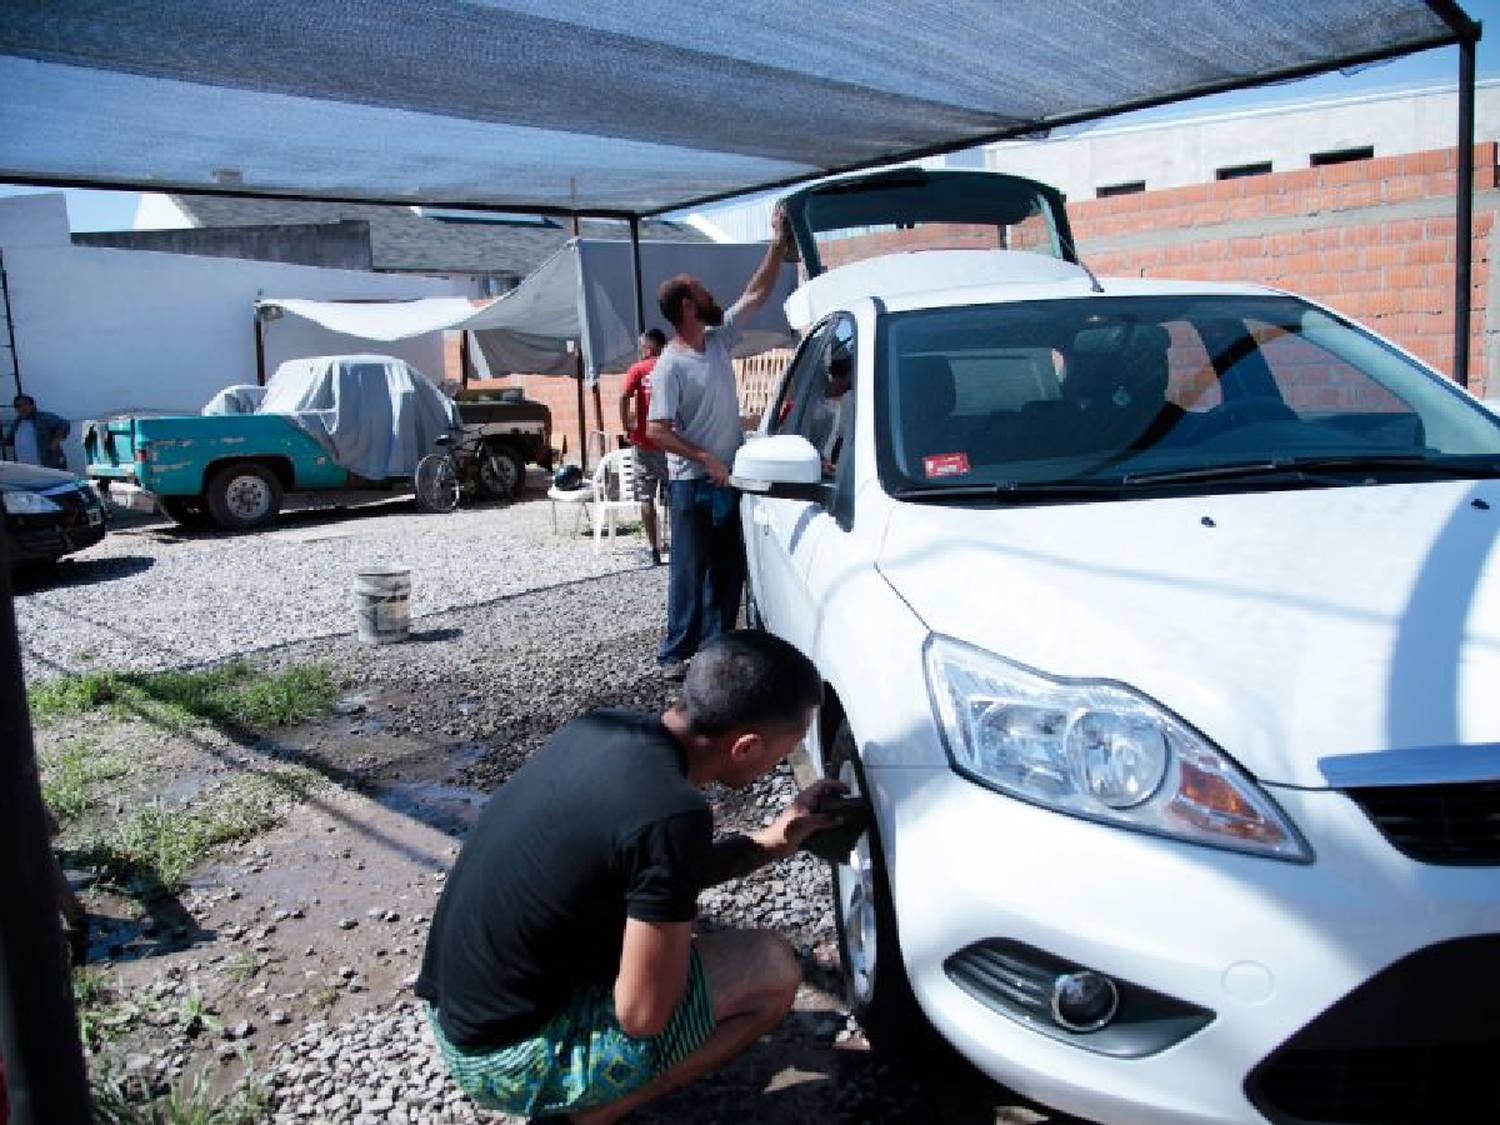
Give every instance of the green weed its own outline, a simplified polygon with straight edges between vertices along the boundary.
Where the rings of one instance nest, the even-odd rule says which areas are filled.
[[[213,849],[227,843],[252,837],[278,824],[284,804],[306,792],[319,778],[312,770],[286,767],[273,772],[241,774],[191,805],[172,805],[157,797],[94,836],[78,850],[81,861],[108,879],[141,892],[147,899],[179,889],[186,873]]]
[[[255,1125],[268,1117],[271,1104],[269,1090],[249,1072],[227,1093],[217,1095],[206,1072],[192,1079],[182,1078],[158,1097],[144,1078],[123,1076],[117,1067],[105,1066],[90,1076],[90,1089],[95,1121],[101,1125]]]
[[[43,800],[61,822],[73,820],[94,806],[99,800],[105,783],[119,779],[130,772],[130,765],[125,756],[115,753],[100,754],[94,743],[87,739],[61,743],[39,753]]]
[[[266,673],[242,661],[203,670],[144,673],[102,670],[64,676],[40,684],[28,693],[33,721],[43,726],[60,718],[106,708],[114,718],[140,718],[175,732],[206,722],[256,731],[307,721],[326,710],[338,692],[329,669],[320,665],[293,668],[279,673]]]

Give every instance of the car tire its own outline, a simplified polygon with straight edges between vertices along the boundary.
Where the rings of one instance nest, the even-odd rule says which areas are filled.
[[[201,497],[175,496],[159,496],[157,500],[162,512],[180,526],[190,529],[207,528],[213,521]]]
[[[524,485],[525,477],[525,465],[522,456],[511,446],[501,442],[492,442],[486,446],[486,451],[480,462],[478,478],[478,493],[482,499],[510,499],[519,495]]]
[[[829,864],[836,928],[847,1003],[874,1049],[897,1051],[913,1041],[913,1030],[924,1023],[905,972],[878,828],[872,819],[869,830],[858,840],[846,862]],[[853,732],[846,721],[840,724],[827,760],[829,776],[843,782],[851,793],[867,793],[865,778]]]
[[[270,524],[279,513],[282,496],[282,485],[272,470],[253,462],[245,461],[231,464],[217,471],[210,480],[205,495],[208,510],[214,521],[222,528],[232,531],[250,530]]]

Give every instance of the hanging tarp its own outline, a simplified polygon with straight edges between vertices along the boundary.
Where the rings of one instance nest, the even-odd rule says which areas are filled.
[[[629,242],[574,239],[510,292],[478,307],[463,299],[433,298],[407,302],[347,303],[268,298],[257,303],[353,337],[387,342],[442,330],[472,331],[492,372],[574,375],[578,348],[582,353],[586,380],[593,382],[600,372],[625,368],[636,356],[635,279]],[[640,244],[645,323],[671,334],[656,305],[655,292],[662,280],[683,272],[699,279],[727,306],[738,296],[766,253],[765,245],[656,242]],[[796,339],[782,309],[796,282],[795,267],[786,266],[767,305],[747,322],[735,354],[742,356],[788,345]]]
[[[432,202],[524,211],[644,215],[680,209],[707,199],[1038,131],[1139,106],[1364,63],[1475,37],[1475,27],[1450,0],[1110,0],[952,0],[930,5],[900,0],[733,0],[685,8],[674,0],[486,0],[482,4],[433,0],[155,0],[147,4],[5,0],[0,12],[0,178],[181,191],[223,191],[353,200]]]

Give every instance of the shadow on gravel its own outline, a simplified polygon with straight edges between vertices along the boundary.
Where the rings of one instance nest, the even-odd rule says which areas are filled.
[[[424,630],[415,630],[409,633],[406,643],[432,643],[457,639],[463,635],[464,630],[460,628],[449,627]]]
[[[143,556],[118,556],[98,559],[65,559],[53,564],[23,567],[12,573],[13,593],[21,595],[47,589],[84,586],[124,578],[146,571],[154,565],[154,559]]]

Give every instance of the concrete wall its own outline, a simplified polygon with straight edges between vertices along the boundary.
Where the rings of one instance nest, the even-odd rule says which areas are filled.
[[[1428,89],[1378,93],[1309,103],[1278,104],[1208,116],[1176,118],[1130,125],[1095,124],[1086,131],[1042,141],[1000,142],[985,149],[987,168],[1040,180],[1061,190],[1072,203],[1096,198],[1099,188],[1143,181],[1147,191],[1214,182],[1220,169],[1270,162],[1274,173],[1309,168],[1312,155],[1370,146],[1376,158],[1428,150],[1457,144],[1457,93],[1451,86]],[[1500,83],[1489,82],[1476,86],[1475,139],[1483,141],[1500,137]]]
[[[369,223],[365,221],[347,220],[333,223],[84,233],[71,236],[77,245],[280,262],[350,270],[373,270]]]
[[[2,245],[21,385],[44,408],[76,422],[68,452],[74,467],[82,465],[77,421],[128,412],[196,412],[223,386],[257,381],[253,302],[258,297],[325,299],[393,299],[453,295],[453,284],[441,280],[137,251],[78,247],[66,245]],[[443,378],[443,342],[440,333],[389,345],[341,336],[292,317],[264,324],[267,376],[285,359],[322,354],[369,352],[398,355],[435,379]]]

